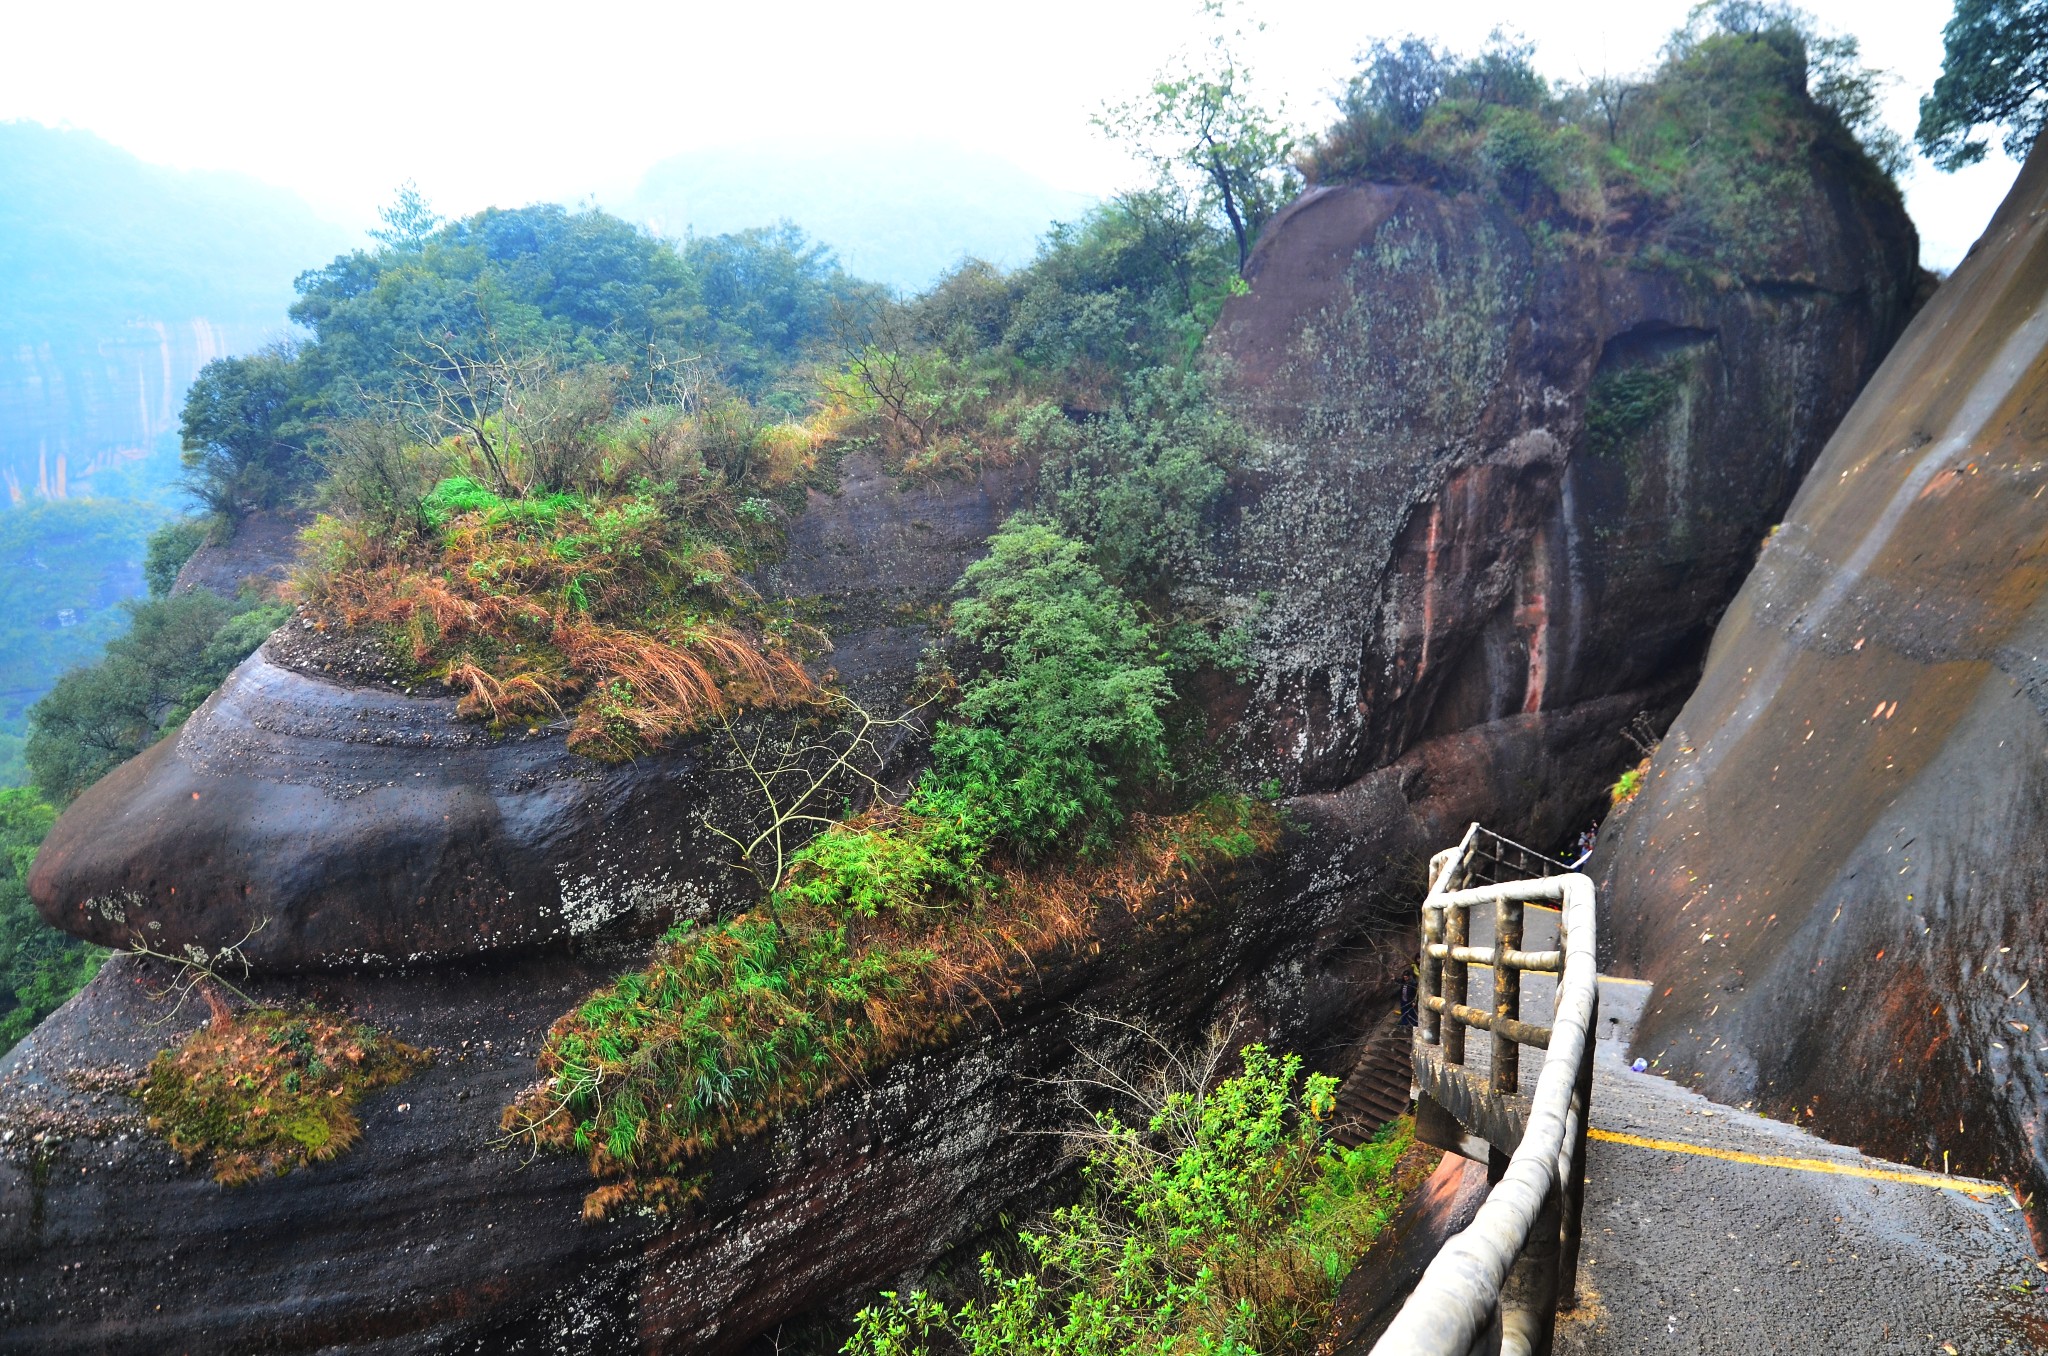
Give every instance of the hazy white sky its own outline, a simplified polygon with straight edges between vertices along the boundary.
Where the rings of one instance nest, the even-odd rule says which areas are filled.
[[[939,137],[1000,154],[1060,187],[1100,194],[1125,184],[1132,168],[1088,123],[1103,100],[1130,95],[1195,32],[1195,0],[1049,0],[997,5],[947,0],[741,0],[548,4],[430,0],[112,2],[6,0],[0,56],[0,116],[83,127],[160,164],[240,170],[296,189],[335,220],[361,226],[401,179],[413,178],[441,211],[622,194],[652,162],[679,151],[726,143],[803,137],[828,144]],[[1329,97],[1364,42],[1413,30],[1469,50],[1497,23],[1512,23],[1538,44],[1537,64],[1554,77],[1643,69],[1688,9],[1688,0],[1440,0],[1432,5],[1248,0],[1267,27],[1248,44],[1260,86],[1306,127],[1326,123]],[[1824,25],[1857,33],[1870,63],[1898,73],[1890,121],[1910,134],[1917,99],[1938,74],[1949,0],[1808,0]],[[2007,188],[2016,167],[1997,157],[1955,177],[1921,167],[1905,185],[1929,265],[1953,267]]]

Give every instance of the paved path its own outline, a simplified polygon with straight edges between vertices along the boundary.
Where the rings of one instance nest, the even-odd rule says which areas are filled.
[[[1976,1196],[1925,1184],[1929,1174],[1866,1157],[1794,1127],[1713,1103],[1663,1078],[1629,1071],[1623,1054],[1648,990],[1629,981],[1604,980],[1592,1118],[1594,1132],[1769,1160],[1821,1160],[1856,1176],[1597,1139],[1590,1144],[1581,1283],[1589,1302],[1559,1324],[1558,1356],[1620,1356],[1624,1353],[1838,1353],[1842,1354],[2048,1352],[2048,1277],[2035,1260],[2022,1217],[2003,1193]],[[1525,981],[1525,1013],[1547,1021],[1555,981],[1530,975]],[[1529,947],[1550,945],[1535,920],[1554,916],[1530,911]],[[1474,1006],[1485,1006],[1487,971],[1473,970]],[[1531,1091],[1539,1060],[1524,1057],[1524,1091]],[[1485,1037],[1472,1040],[1474,1063],[1484,1063]]]

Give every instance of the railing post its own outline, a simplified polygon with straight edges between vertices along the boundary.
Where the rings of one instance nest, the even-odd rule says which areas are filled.
[[[1539,1356],[1550,1351],[1557,1303],[1560,1259],[1560,1193],[1555,1189],[1545,1195],[1533,1226],[1502,1287],[1500,1302],[1501,1356]]]
[[[1447,1007],[1467,1004],[1467,964],[1447,956],[1442,963],[1440,978],[1442,993]],[[1465,1043],[1466,1029],[1463,1023],[1446,1013],[1441,1030],[1441,1044],[1446,1064],[1461,1065],[1465,1062]],[[1445,909],[1444,941],[1453,949],[1468,946],[1469,908],[1453,906]]]
[[[1430,952],[1431,947],[1442,942],[1444,930],[1444,909],[1425,903],[1422,912],[1422,945],[1417,984],[1417,1008],[1418,1030],[1422,1042],[1433,1045],[1439,1043],[1442,1018],[1430,1005],[1429,1000],[1439,993],[1442,962]]]
[[[1520,1019],[1521,971],[1501,962],[1506,950],[1522,950],[1524,931],[1524,906],[1521,902],[1502,900],[1496,902],[1494,986],[1494,1012],[1498,1018]],[[1519,1088],[1519,1044],[1502,1033],[1498,1022],[1492,1037],[1491,1068],[1491,1091],[1513,1095]]]
[[[1524,935],[1524,906],[1518,901],[1497,900],[1494,925],[1493,1010],[1497,1018],[1520,1018],[1521,972],[1503,962],[1505,951],[1521,949]],[[1489,1089],[1498,1094],[1515,1094],[1519,1089],[1519,1044],[1504,1032],[1504,1023],[1497,1021],[1492,1033]],[[1503,1146],[1493,1146],[1488,1155],[1488,1182],[1497,1183],[1506,1171],[1511,1155]]]

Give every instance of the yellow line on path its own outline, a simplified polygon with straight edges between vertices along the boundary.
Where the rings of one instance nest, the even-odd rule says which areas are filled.
[[[2008,1189],[2001,1184],[1934,1174],[1873,1168],[1823,1159],[1762,1155],[1590,1128],[1587,1135],[1592,1139],[1647,1149],[1681,1153],[1747,1164],[1894,1182],[1954,1191],[1980,1198],[2000,1197],[2008,1194]]]

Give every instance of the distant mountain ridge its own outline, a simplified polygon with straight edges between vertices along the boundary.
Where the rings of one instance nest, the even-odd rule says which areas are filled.
[[[833,249],[847,272],[908,292],[921,291],[966,257],[978,257],[1008,268],[1029,262],[1038,240],[1055,221],[1076,219],[1096,201],[1087,195],[1059,189],[996,156],[933,140],[852,146],[836,140],[828,144],[755,143],[688,152],[660,162],[647,172],[634,192],[610,208],[664,236],[709,235],[790,220]]]
[[[151,165],[87,132],[18,122],[0,124],[0,504],[139,489],[166,481],[176,468],[166,455],[186,387],[203,363],[285,333],[294,276],[349,245],[350,233],[322,219],[297,195],[241,175],[177,170]]]

